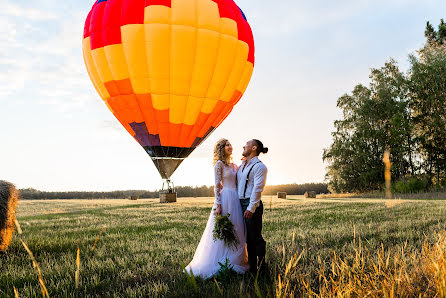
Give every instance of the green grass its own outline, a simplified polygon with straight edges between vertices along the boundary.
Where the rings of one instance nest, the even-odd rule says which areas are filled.
[[[359,239],[371,250],[379,248],[382,242],[386,249],[407,242],[409,249],[420,250],[425,239],[434,241],[436,233],[446,230],[446,203],[440,200],[428,200],[398,201],[394,204],[378,199],[306,199],[296,196],[289,200],[264,198],[264,237],[267,242],[268,273],[258,280],[258,292],[252,276],[236,276],[217,285],[215,281],[198,279],[196,290],[182,270],[182,265],[187,265],[192,258],[205,226],[212,204],[212,199],[181,199],[175,204],[159,204],[157,200],[92,200],[20,201],[17,216],[23,231],[21,236],[16,235],[7,253],[0,255],[0,297],[14,297],[13,286],[17,288],[21,297],[41,296],[38,280],[30,258],[19,240],[26,241],[40,266],[50,297],[116,297],[196,296],[207,297],[220,296],[231,297],[238,295],[255,297],[259,292],[264,296],[273,296],[276,284],[275,279],[283,267],[283,263],[295,252],[304,252],[298,266],[301,273],[308,280],[317,281],[317,269],[322,261],[328,262],[334,251],[339,255],[347,255],[352,253]],[[79,244],[80,250],[80,278],[79,289],[75,290],[76,252]],[[91,248],[104,224],[106,228],[92,254]]]

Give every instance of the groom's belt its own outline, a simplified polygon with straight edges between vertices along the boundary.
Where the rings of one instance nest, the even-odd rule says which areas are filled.
[[[242,200],[246,200],[245,201],[250,200],[250,198],[244,198],[242,197],[238,199]],[[261,201],[260,199],[259,203]]]

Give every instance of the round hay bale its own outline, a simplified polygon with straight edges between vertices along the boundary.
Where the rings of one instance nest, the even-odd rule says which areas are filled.
[[[0,180],[0,251],[5,251],[8,247],[10,245],[15,227],[15,212],[17,204],[19,197],[19,193],[13,184],[5,181]]]
[[[277,195],[278,198],[281,199],[286,199],[287,195],[287,193],[285,192],[278,192]]]
[[[304,193],[304,197],[307,198],[316,198],[316,192],[314,191],[308,191]]]

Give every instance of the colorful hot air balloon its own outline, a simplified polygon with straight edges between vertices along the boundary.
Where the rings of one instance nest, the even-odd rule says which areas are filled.
[[[242,10],[231,0],[98,0],[94,4],[85,22],[83,45],[83,55],[91,81],[109,109],[126,129],[151,157],[162,178],[168,179],[184,159],[225,119],[242,96],[251,78],[254,64],[254,43],[251,29]]]

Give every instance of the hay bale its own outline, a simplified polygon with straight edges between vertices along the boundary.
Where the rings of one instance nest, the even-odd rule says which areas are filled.
[[[0,251],[5,251],[8,247],[10,245],[15,227],[15,212],[19,196],[19,192],[14,185],[8,182],[0,180]]]
[[[278,198],[281,199],[286,199],[287,195],[287,193],[285,192],[278,192],[277,195]]]
[[[129,200],[138,200],[139,198],[139,196],[133,195],[131,196],[130,196]]]
[[[316,192],[314,191],[308,191],[304,193],[304,197],[307,198],[316,198]]]

